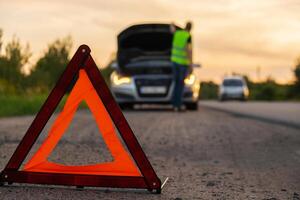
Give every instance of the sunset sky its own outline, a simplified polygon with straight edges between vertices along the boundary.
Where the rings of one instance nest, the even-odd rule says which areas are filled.
[[[116,49],[116,35],[123,29],[133,24],[154,22],[161,23],[175,22],[180,25],[184,25],[185,21],[192,20],[194,24],[193,34],[194,56],[195,61],[203,66],[197,72],[202,80],[212,80],[218,82],[225,75],[234,72],[249,75],[254,81],[258,78],[263,79],[270,76],[281,83],[290,82],[293,77],[292,71],[296,58],[300,56],[300,0],[214,0],[187,0],[183,1],[163,0],[142,1],[138,0],[70,0],[66,1],[58,0],[0,0],[0,27],[4,32],[4,40],[9,42],[15,34],[24,43],[29,42],[33,54],[32,63],[41,56],[47,45],[56,39],[70,34],[74,41],[73,51],[82,43],[88,44],[92,50],[92,54],[99,66],[104,66],[109,60],[110,56]],[[260,77],[255,73],[260,65]]]

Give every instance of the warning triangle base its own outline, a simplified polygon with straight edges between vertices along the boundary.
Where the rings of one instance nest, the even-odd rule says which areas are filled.
[[[0,184],[6,183],[10,184],[15,183],[44,184],[84,187],[84,186],[93,187],[131,188],[144,189],[151,191],[161,192],[161,182],[151,165],[131,129],[122,112],[113,97],[100,72],[90,54],[90,48],[85,45],[81,45],[78,49],[63,73],[29,128],[0,176]],[[56,170],[55,172],[42,171],[38,168],[30,167],[26,170],[26,166],[23,170],[19,169],[34,144],[64,95],[75,76],[78,75],[80,70],[84,71],[96,93],[101,100],[109,116],[117,129],[140,173],[133,175],[118,175],[90,173],[88,171],[83,174]],[[37,159],[33,159],[33,164]],[[46,154],[41,157],[49,155]],[[34,170],[27,170],[29,169],[36,169]]]

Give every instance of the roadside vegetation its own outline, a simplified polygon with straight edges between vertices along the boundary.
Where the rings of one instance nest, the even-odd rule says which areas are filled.
[[[276,81],[269,77],[266,81],[258,82],[254,82],[250,80],[247,76],[243,76],[247,83],[250,92],[249,99],[250,100],[273,101],[300,101],[300,57],[296,60],[296,64],[293,71],[294,75],[294,82],[290,84],[279,84],[275,82]],[[209,82],[201,82],[200,99],[214,100],[218,99],[218,85],[211,81]]]
[[[27,115],[37,113],[45,100],[46,100],[47,96],[42,94],[28,95],[29,96],[21,95],[10,94],[8,95],[1,95],[0,98],[0,105],[1,103],[0,110],[0,117],[8,116],[23,115]]]
[[[261,82],[254,82],[250,80],[247,76],[244,76],[248,86],[250,93],[249,100],[272,101],[300,101],[300,59],[298,59],[297,64],[294,70],[295,80],[293,84],[277,84],[274,80],[270,78],[265,81]],[[218,85],[213,82],[201,82],[200,99],[214,100],[218,99]]]
[[[15,37],[4,45],[2,38],[2,32],[0,29],[0,117],[6,116],[23,115],[36,114],[46,99],[49,93],[64,70],[70,59],[70,53],[72,46],[72,40],[70,36],[60,39],[54,41],[48,45],[36,63],[32,64],[29,61],[32,56],[29,45],[22,45],[20,41]],[[30,71],[25,73],[25,67],[29,67]],[[86,107],[83,103],[80,107]],[[64,104],[61,102],[60,107]]]
[[[68,63],[70,59],[70,52],[72,48],[72,38],[69,36],[55,40],[47,45],[41,56],[33,63],[29,62],[32,55],[29,44],[22,44],[19,39],[15,37],[4,44],[2,39],[3,33],[0,28],[0,117],[7,116],[35,114],[38,111]],[[300,100],[300,57],[294,69],[295,79],[295,83],[288,85],[279,85],[274,80],[270,79],[264,82],[254,83],[246,77],[250,91],[250,100]],[[201,82],[201,99],[217,99],[217,94],[218,86],[212,82]],[[106,81],[109,82],[109,76],[112,71],[112,67],[107,67],[101,71]]]

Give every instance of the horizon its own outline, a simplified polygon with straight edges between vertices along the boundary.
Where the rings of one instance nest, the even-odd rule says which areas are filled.
[[[108,63],[112,53],[116,51],[116,35],[124,29],[133,24],[146,23],[175,23],[182,26],[189,20],[193,21],[193,35],[194,57],[195,63],[201,63],[202,68],[196,70],[202,81],[212,81],[218,83],[224,75],[235,73],[246,75],[253,81],[262,81],[270,77],[279,83],[291,83],[293,79],[293,70],[296,60],[300,55],[300,3],[295,0],[287,0],[283,1],[271,0],[260,2],[254,2],[250,0],[221,0],[214,2],[207,0],[199,2],[194,0],[188,2],[173,2],[169,0],[146,1],[142,3],[136,0],[123,0],[116,2],[111,2],[92,0],[82,2],[78,0],[70,1],[47,0],[42,2],[35,0],[26,1],[14,0],[7,2],[0,0],[0,27],[3,31],[4,42],[10,41],[14,35],[24,44],[29,43],[32,54],[31,64],[42,55],[48,44],[59,38],[71,35],[74,43],[71,56],[80,44],[85,43],[91,47],[93,56],[98,64],[102,68]]]

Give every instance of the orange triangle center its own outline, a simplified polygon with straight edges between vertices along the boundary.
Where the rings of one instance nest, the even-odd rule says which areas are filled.
[[[61,113],[59,114],[49,132],[48,136],[33,156],[25,165],[23,171],[42,172],[62,173],[81,174],[109,175],[132,176],[141,176],[141,173],[120,141],[110,117],[102,102],[84,70],[80,70],[78,79],[67,100]],[[48,161],[47,159],[69,126],[77,110],[79,105],[83,101],[85,101],[92,113],[96,121],[98,127],[111,154],[114,159],[112,162],[108,162],[91,165],[81,166],[68,166]]]

